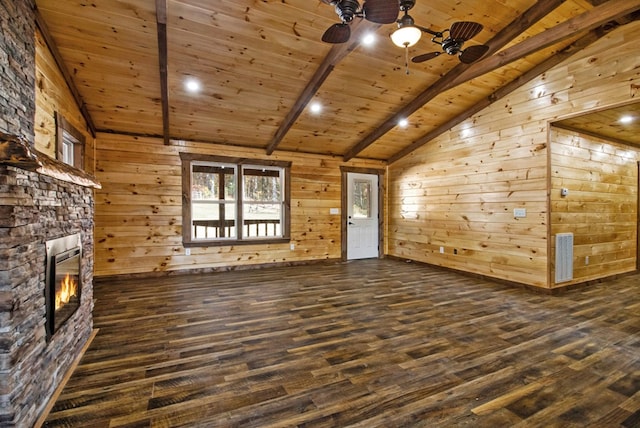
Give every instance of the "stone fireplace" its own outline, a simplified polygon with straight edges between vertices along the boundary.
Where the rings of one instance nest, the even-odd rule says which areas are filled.
[[[0,76],[0,427],[31,427],[37,424],[52,399],[93,334],[93,247],[94,189],[100,185],[90,176],[35,151],[36,81],[35,0],[0,0],[0,57],[2,65]],[[82,288],[74,304],[59,314],[54,313],[53,328],[47,326],[48,317],[46,284],[47,268],[47,242],[73,235],[76,242],[81,249],[79,253],[62,251],[60,257],[61,268],[77,279]]]
[[[29,143],[18,137],[0,133],[0,426],[13,427],[32,426],[46,410],[47,405],[93,335],[93,233],[94,205],[93,192],[99,185],[92,177],[33,150]]]

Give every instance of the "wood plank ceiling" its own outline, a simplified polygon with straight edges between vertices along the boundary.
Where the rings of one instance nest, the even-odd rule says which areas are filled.
[[[569,130],[603,138],[623,144],[629,144],[640,148],[640,102],[627,105],[598,111],[561,120],[553,123],[555,126]]]
[[[478,21],[485,28],[467,44],[490,45],[489,54],[471,65],[462,64],[455,56],[441,55],[427,62],[409,65],[409,75],[405,71],[404,50],[393,45],[388,38],[396,24],[380,25],[357,19],[352,23],[353,34],[348,43],[332,45],[320,41],[325,30],[339,20],[332,6],[318,0],[53,0],[36,0],[39,24],[66,72],[90,123],[96,131],[160,137],[166,140],[191,140],[264,149],[267,155],[280,150],[340,156],[346,160],[357,157],[394,161],[408,153],[594,40],[611,28],[637,18],[640,0],[508,0],[418,0],[410,13],[418,25],[441,31],[457,21]],[[426,33],[420,42],[409,50],[411,56],[439,49]],[[373,47],[361,44],[359,35],[372,31],[377,38]],[[196,78],[203,90],[195,94],[185,90],[185,81]],[[311,102],[321,103],[322,111],[316,115],[308,109]],[[398,119],[408,119],[408,127],[397,126]]]

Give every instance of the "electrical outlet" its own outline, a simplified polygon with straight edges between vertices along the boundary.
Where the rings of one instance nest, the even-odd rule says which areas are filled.
[[[292,243],[290,245],[290,250],[293,251],[295,250],[295,245],[296,244]]]
[[[190,248],[185,248],[185,254],[186,256],[190,256],[191,255],[191,251]]]
[[[585,259],[585,265],[588,265],[589,263],[589,256],[586,256]]]
[[[439,249],[439,252],[442,254],[444,254],[444,247],[441,246]]]

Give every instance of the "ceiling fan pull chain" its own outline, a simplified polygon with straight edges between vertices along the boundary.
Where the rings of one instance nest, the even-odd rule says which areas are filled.
[[[406,74],[408,75],[410,74],[409,69],[409,49],[408,45],[406,46],[405,47],[405,66]]]

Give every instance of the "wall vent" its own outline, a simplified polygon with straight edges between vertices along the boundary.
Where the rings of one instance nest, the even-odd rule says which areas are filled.
[[[561,233],[556,235],[555,252],[555,282],[557,283],[569,281],[573,279],[573,233]]]

